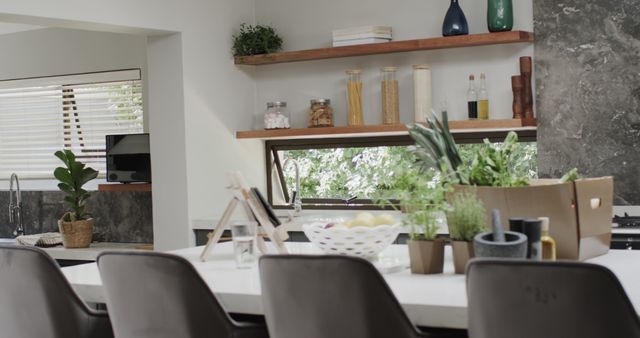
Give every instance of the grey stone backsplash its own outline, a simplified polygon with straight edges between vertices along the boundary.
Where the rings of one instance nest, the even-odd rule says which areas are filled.
[[[538,129],[539,170],[540,177],[557,177],[574,167],[578,168],[581,174],[591,177],[614,175],[615,179],[615,205],[640,205],[640,97],[640,2],[635,0],[590,0],[568,0],[559,2],[554,0],[533,0],[535,35],[535,59]]]
[[[153,243],[152,206],[151,192],[109,192],[95,191],[87,202],[87,210],[91,212],[95,218],[94,235],[94,240],[110,242],[143,243]],[[50,232],[58,232],[57,222],[67,209],[62,202],[65,194],[58,191],[22,191],[23,221],[27,234]],[[14,226],[9,225],[8,207],[9,201],[9,191],[0,191],[0,238],[13,237]]]

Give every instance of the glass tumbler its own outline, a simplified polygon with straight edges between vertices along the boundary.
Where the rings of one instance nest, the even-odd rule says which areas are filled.
[[[231,229],[234,252],[234,256],[238,269],[245,269],[253,267],[256,257],[255,253],[256,241],[256,236],[257,222],[245,221],[243,222],[235,222],[231,224]]]

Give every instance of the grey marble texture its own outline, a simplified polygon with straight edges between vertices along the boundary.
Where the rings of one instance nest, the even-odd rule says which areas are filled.
[[[87,208],[93,215],[95,219],[94,234],[94,240],[112,242],[141,243],[153,243],[152,207],[151,192],[93,192],[87,203]],[[50,232],[58,232],[57,221],[67,209],[62,202],[64,194],[58,191],[22,191],[23,221],[27,234]],[[14,227],[9,225],[8,207],[9,201],[9,191],[0,191],[0,238],[12,237]]]
[[[534,0],[536,97],[538,124],[539,173],[541,177],[559,177],[565,172],[576,166],[584,176],[591,177],[613,175],[615,179],[615,205],[640,205],[640,1],[632,0],[569,0],[565,1],[545,0]]]

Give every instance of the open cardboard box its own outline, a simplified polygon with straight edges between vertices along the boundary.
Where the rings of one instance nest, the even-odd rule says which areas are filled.
[[[549,217],[550,221],[550,234],[556,241],[558,259],[584,260],[607,253],[610,247],[611,235],[613,192],[613,177],[603,177],[602,178],[584,179],[560,184],[558,179],[534,180],[530,182],[530,186],[509,188],[485,187],[476,187],[477,195],[482,200],[487,211],[488,224],[490,224],[491,210],[496,208],[501,211],[502,223],[507,228],[509,218],[526,218]],[[455,189],[474,189],[470,187],[459,186]]]

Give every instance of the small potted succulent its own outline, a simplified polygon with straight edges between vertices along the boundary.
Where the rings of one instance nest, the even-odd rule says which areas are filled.
[[[474,237],[486,229],[486,211],[482,202],[471,189],[466,189],[454,193],[450,201],[451,208],[447,213],[447,221],[452,245],[455,273],[462,274],[465,272],[466,265],[469,260],[474,257],[474,249],[473,245]]]
[[[440,222],[443,216],[443,212],[447,210],[446,196],[449,187],[434,179],[433,171],[425,171],[421,169],[410,168],[404,170],[400,170],[395,174],[396,183],[391,192],[399,202],[400,208],[404,215],[403,224],[410,229],[410,238],[407,243],[409,249],[411,272],[418,274],[433,274],[442,273],[444,264],[444,240],[437,237]]]
[[[64,201],[70,210],[65,213],[58,222],[59,230],[63,237],[63,243],[66,248],[84,248],[89,247],[92,239],[94,220],[91,214],[86,211],[85,206],[86,201],[90,197],[90,193],[82,188],[87,183],[97,177],[98,171],[88,167],[84,164],[76,160],[76,156],[69,149],[55,152],[55,155],[64,163],[64,167],[59,167],[54,170],[54,176],[59,181],[58,188],[66,194]]]

